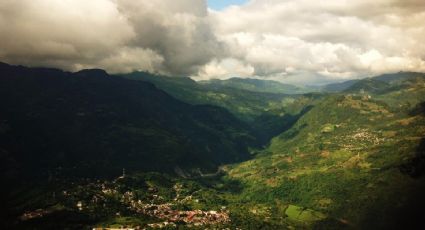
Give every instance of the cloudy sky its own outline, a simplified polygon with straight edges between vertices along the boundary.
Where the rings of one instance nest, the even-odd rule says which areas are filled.
[[[239,77],[253,77],[279,80],[291,83],[310,84],[364,77],[382,73],[402,71],[425,71],[425,2],[421,0],[237,0],[230,1],[216,0],[207,1],[197,0],[0,0],[0,61],[15,64],[55,67],[73,71],[85,68],[103,68],[112,73],[121,73],[139,70],[175,76],[190,76],[196,79]]]

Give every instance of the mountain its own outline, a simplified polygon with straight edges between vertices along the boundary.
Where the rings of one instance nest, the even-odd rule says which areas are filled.
[[[297,207],[301,210],[308,210],[314,214],[302,218],[303,223],[313,229],[342,229],[346,227],[356,229],[399,229],[403,228],[420,229],[417,225],[423,217],[421,210],[425,204],[425,200],[422,195],[425,190],[425,162],[423,146],[425,134],[425,117],[422,110],[425,99],[425,85],[422,79],[414,78],[408,87],[395,87],[391,83],[379,82],[373,78],[360,81],[352,90],[357,91],[359,86],[377,93],[373,95],[347,93],[331,94],[315,102],[310,110],[301,117],[291,128],[272,139],[271,144],[252,160],[230,166],[227,169],[229,179],[238,180],[245,185],[236,202],[245,203],[251,202],[252,206],[247,205],[247,209],[258,207],[273,207],[275,211],[264,215],[271,219],[279,219],[274,213],[287,212],[288,207]],[[375,84],[387,89],[375,91]],[[292,221],[300,221],[300,218],[292,217]]]
[[[175,97],[185,102],[195,105],[202,105],[207,104],[219,106],[225,108],[237,117],[245,122],[253,128],[254,132],[262,144],[267,144],[270,138],[285,130],[295,122],[298,117],[306,110],[312,100],[316,100],[321,95],[315,93],[300,95],[292,95],[276,93],[260,92],[249,91],[249,90],[218,85],[200,84],[188,78],[176,77],[168,77],[142,72],[133,72],[135,73],[117,75],[129,79],[143,81],[151,83]],[[252,80],[255,82],[264,82],[259,80]]]
[[[363,87],[364,87],[370,91],[375,91],[380,89],[378,88],[385,88],[389,84],[393,86],[401,84],[419,78],[425,78],[425,73],[409,72],[398,72],[400,73],[385,74],[377,76],[370,78],[350,80],[338,83],[327,84],[320,89],[324,92],[333,92],[350,91],[352,92]]]
[[[2,174],[44,175],[49,171],[59,170],[63,173],[90,175],[116,175],[123,167],[132,170],[173,172],[177,166],[184,169],[199,168],[214,170],[220,164],[243,160],[249,158],[248,146],[256,142],[249,127],[224,109],[208,105],[192,105],[179,101],[149,83],[125,79],[108,75],[104,70],[85,70],[75,73],[64,72],[60,70],[43,68],[30,68],[0,64],[0,106],[2,110],[0,117],[0,149],[2,161]]]
[[[378,94],[382,92],[387,89],[390,85],[390,84],[384,81],[381,81],[375,78],[366,78],[368,79],[363,79],[356,82],[352,85],[344,90],[343,89],[344,92],[359,93],[367,93]]]
[[[329,92],[338,92],[343,91],[347,89],[359,81],[360,80],[349,80],[347,81],[346,81],[338,83],[334,83],[328,84],[322,87],[322,91]]]
[[[425,101],[425,85],[422,75],[406,73],[401,75],[386,75],[351,81],[329,87],[335,92],[294,98],[291,103],[281,104],[282,109],[288,114],[293,106],[301,103],[304,111],[290,123],[284,131],[272,139],[270,145],[261,151],[252,160],[225,166],[226,180],[238,182],[242,184],[236,194],[231,196],[229,205],[233,212],[243,213],[249,218],[268,219],[267,223],[274,224],[283,228],[290,226],[304,226],[308,229],[376,228],[381,229],[394,227],[415,226],[421,218],[417,216],[424,204],[421,194],[425,189],[424,177],[425,171],[422,145],[425,134],[425,119],[421,109],[422,102]],[[272,127],[287,118],[266,119],[260,125],[268,124]],[[222,90],[227,87],[218,85],[216,90]],[[397,208],[393,207],[392,200],[397,200]],[[242,202],[243,206],[231,206]],[[288,216],[282,220],[281,215]]]
[[[402,81],[408,80],[416,78],[425,78],[425,74],[424,73],[412,72],[398,72],[400,73],[385,74],[374,77],[376,80],[383,81],[388,83],[392,83]]]
[[[224,86],[210,87],[185,78],[174,78],[139,72],[125,75],[110,75],[101,69],[85,70],[74,73],[53,69],[12,66],[0,62],[0,177],[3,188],[0,192],[0,229],[95,229],[99,228],[242,229],[424,229],[425,153],[425,79],[420,75],[410,75],[370,78],[357,81],[341,91],[292,95],[258,92]]]
[[[219,106],[227,109],[242,120],[251,121],[257,116],[263,114],[265,110],[272,108],[275,105],[280,104],[282,100],[296,98],[297,96],[283,94],[267,93],[254,92],[241,89],[236,89],[225,87],[210,87],[207,85],[197,83],[189,78],[177,77],[170,77],[158,75],[155,75],[143,72],[135,72],[129,74],[117,75],[125,78],[135,80],[146,81],[152,83],[157,87],[163,90],[181,100],[191,104],[210,104]]]
[[[255,92],[269,93],[292,94],[300,94],[309,92],[304,89],[293,85],[281,83],[276,81],[246,78],[231,78],[226,80],[215,80],[201,81],[200,84],[210,87],[218,89],[225,87],[229,88],[240,89]]]

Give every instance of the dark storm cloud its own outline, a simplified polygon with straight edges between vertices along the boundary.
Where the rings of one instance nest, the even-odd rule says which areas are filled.
[[[212,32],[207,18],[208,14],[205,1],[193,0],[189,0],[171,1],[167,0],[145,1],[139,1],[117,0],[120,11],[128,20],[134,30],[136,35],[128,45],[136,47],[149,47],[159,53],[164,59],[163,65],[165,70],[173,74],[192,74],[197,72],[199,66],[203,65],[214,57],[219,56],[222,48],[215,38],[215,36]]]
[[[188,74],[197,72],[197,68],[210,60],[213,56],[217,56],[221,46],[216,40],[209,27],[207,16],[207,9],[205,1],[193,0],[168,1],[164,0],[151,1],[147,0],[136,1],[128,0],[15,0],[2,0],[0,4],[0,57],[2,61],[20,64],[53,66],[73,70],[84,68],[97,67],[104,68],[112,72],[127,72],[135,70],[144,70],[175,74]]]

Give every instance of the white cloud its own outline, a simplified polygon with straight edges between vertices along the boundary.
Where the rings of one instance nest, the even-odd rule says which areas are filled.
[[[243,6],[229,8],[223,11],[211,11],[212,25],[218,39],[228,45],[230,52],[229,58],[235,58],[255,68],[254,75],[266,77],[281,78],[277,80],[301,82],[304,77],[309,84],[313,80],[320,81],[324,79],[344,79],[354,77],[363,77],[386,72],[399,71],[425,71],[424,55],[425,51],[425,46],[422,41],[425,37],[425,4],[420,0],[378,0],[374,1],[358,0],[349,1],[331,0],[324,1],[310,0],[253,0]],[[286,70],[290,67],[296,70],[290,73]]]
[[[164,61],[163,57],[154,51],[150,49],[146,49],[135,47],[130,48],[128,47],[124,47],[117,52],[110,56],[103,59],[99,62],[99,66],[88,66],[84,68],[103,68],[107,69],[112,72],[117,73],[126,73],[134,71],[144,71],[155,72],[163,68],[162,66]]]
[[[0,5],[0,60],[14,64],[53,66],[71,70],[90,67],[100,67],[112,72],[128,72],[136,70],[145,70],[164,74],[194,76],[198,79],[225,78],[232,76],[273,78],[278,80],[308,84],[321,81],[363,77],[386,72],[403,71],[425,71],[425,5],[422,0],[354,0],[350,1],[332,0],[251,0],[248,4],[230,7],[222,11],[208,10],[204,0],[89,0],[1,0]]]
[[[246,77],[254,75],[254,68],[251,66],[243,63],[237,59],[227,58],[228,59],[223,59],[219,61],[215,59],[203,67],[196,76],[192,76],[193,79],[198,80],[206,80],[214,78],[215,79],[226,79],[234,77]]]

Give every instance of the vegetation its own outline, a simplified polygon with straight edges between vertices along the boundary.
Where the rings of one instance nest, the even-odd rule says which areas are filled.
[[[123,167],[147,171],[162,171],[173,172],[175,167],[188,169],[202,167],[213,171],[220,164],[243,160],[249,158],[248,147],[257,140],[252,135],[249,127],[222,108],[206,105],[191,105],[178,101],[149,83],[132,81],[110,76],[100,70],[86,70],[74,74],[51,69],[33,69],[3,65],[1,69],[0,105],[4,108],[0,116],[2,130],[1,135],[1,149],[8,158],[9,166],[13,172],[13,162],[18,162],[34,175],[34,170],[55,171],[59,168],[63,171],[70,170],[74,172],[74,167],[84,168],[90,171],[99,170],[99,174],[104,175],[105,170],[120,172]]]
[[[89,70],[73,73],[50,69],[36,69],[0,64],[0,104],[3,109],[0,115],[0,178],[7,189],[1,191],[2,212],[0,216],[1,226],[6,229],[79,229],[101,227],[128,227],[176,229],[390,229],[422,229],[416,224],[422,224],[425,186],[425,75],[417,73],[400,73],[347,83],[337,92],[310,93],[299,95],[289,95],[263,90],[259,85],[278,84],[271,82],[233,80],[226,82],[199,84],[187,78],[169,78],[142,73],[136,73],[123,76],[111,76],[100,70]]]
[[[268,80],[253,79],[249,78],[245,79],[239,78],[231,78],[226,80],[214,80],[216,79],[205,81],[201,81],[200,84],[219,90],[223,88],[227,88],[238,89],[255,92],[270,93],[293,94],[297,94],[308,93],[312,90],[307,88],[281,83],[276,81]]]
[[[232,166],[228,172],[228,178],[241,180],[246,187],[240,196],[242,200],[254,200],[265,205],[274,206],[276,202],[303,207],[326,214],[341,223],[357,228],[385,229],[396,226],[411,225],[415,220],[410,218],[416,216],[424,199],[414,191],[423,191],[424,179],[419,177],[412,178],[412,175],[423,175],[423,151],[419,146],[425,133],[425,122],[419,100],[424,98],[425,90],[422,77],[414,80],[409,79],[401,84],[385,86],[396,90],[385,90],[370,94],[364,89],[357,94],[333,94],[317,102],[311,110],[298,120],[291,129],[274,138],[268,148],[252,160]],[[313,226],[328,229],[328,221],[318,221]],[[371,81],[367,78],[362,85],[368,85]],[[352,87],[357,89],[360,84]],[[411,202],[417,202],[415,206]]]
[[[291,94],[297,92],[307,92],[307,89],[302,89],[295,86],[287,85],[272,81],[265,81],[250,79],[221,81],[201,82],[200,84],[188,78],[176,77],[169,77],[151,74],[143,72],[137,72],[119,76],[133,80],[146,81],[152,83],[157,87],[177,98],[188,103],[196,105],[203,105],[207,104],[219,106],[225,108],[238,118],[246,123],[251,127],[260,143],[264,145],[273,137],[289,128],[303,113],[309,109],[309,105],[321,95],[316,93],[296,94]],[[273,90],[266,90],[269,86],[273,86]]]

